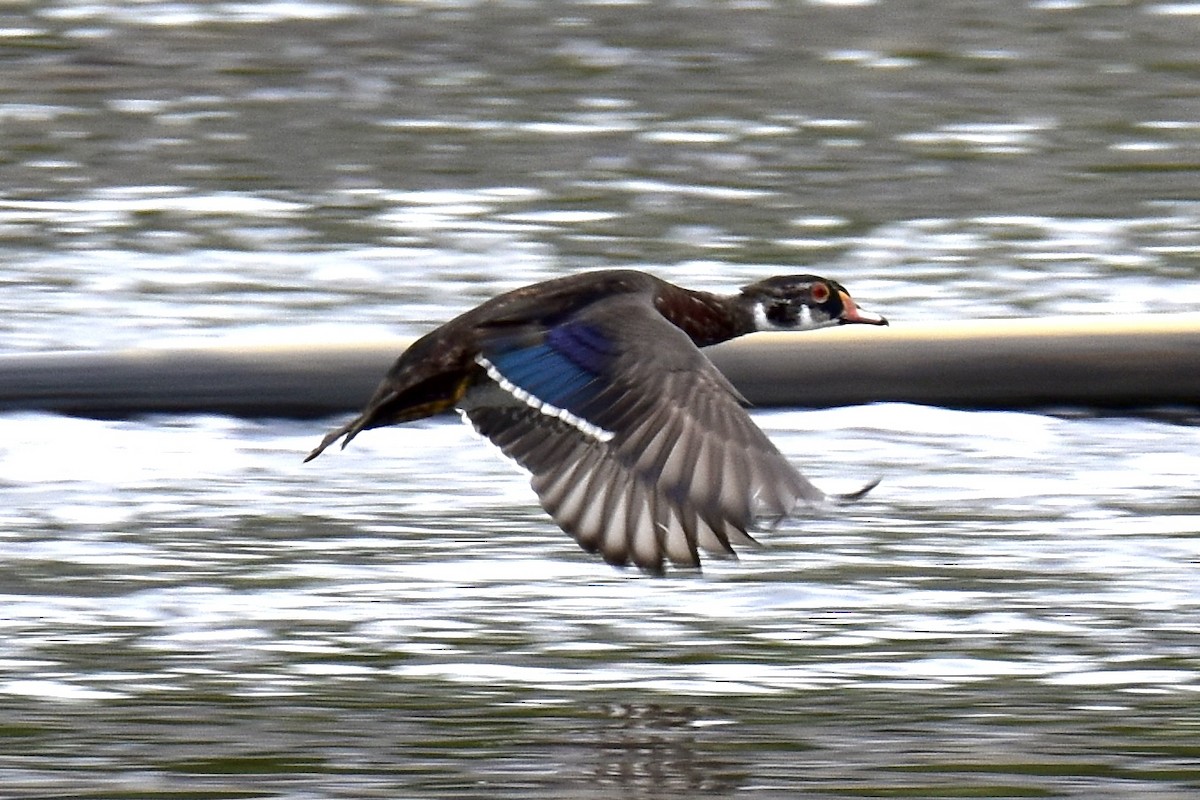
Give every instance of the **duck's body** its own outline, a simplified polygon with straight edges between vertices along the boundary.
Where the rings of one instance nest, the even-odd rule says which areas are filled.
[[[493,298],[418,339],[395,363],[360,417],[330,433],[308,457],[309,461],[344,435],[344,445],[362,430],[427,417],[453,408],[532,474],[532,486],[555,521],[588,551],[599,551],[607,562],[661,572],[665,558],[677,566],[699,566],[698,549],[720,556],[732,555],[731,541],[751,541],[746,532],[757,518],[777,518],[790,513],[799,500],[814,502],[824,497],[787,462],[742,408],[743,399],[698,349],[765,328],[800,330],[846,323],[887,324],[882,317],[858,310],[840,284],[812,276],[774,278],[744,287],[738,295],[726,296],[684,289],[637,270],[613,270],[584,273],[528,286]]]

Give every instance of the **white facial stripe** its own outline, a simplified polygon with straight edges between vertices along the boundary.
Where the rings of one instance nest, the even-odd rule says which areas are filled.
[[[798,331],[809,330],[827,327],[838,324],[838,320],[815,316],[811,307],[807,305],[800,305],[796,324],[791,326],[780,325],[768,318],[766,311],[766,302],[759,302],[754,304],[754,313],[755,327],[757,331]]]
[[[510,381],[487,359],[482,355],[476,355],[475,362],[485,369],[488,375],[499,387],[530,407],[548,416],[557,418],[590,437],[602,442],[609,442],[616,435],[573,414],[567,410],[545,402]]]

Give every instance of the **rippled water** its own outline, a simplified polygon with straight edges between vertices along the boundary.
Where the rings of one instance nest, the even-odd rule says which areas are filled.
[[[969,797],[1192,798],[1200,791],[1200,429],[1135,419],[948,411],[894,404],[820,411],[755,411],[774,441],[821,486],[838,492],[884,478],[862,503],[803,511],[738,560],[659,580],[610,569],[577,549],[540,511],[523,477],[451,419],[368,433],[346,451],[301,464],[327,423],[187,416],[103,422],[24,413],[0,416],[0,786],[8,797]],[[868,2],[779,4],[261,3],[11,4],[0,9],[0,348],[7,352],[249,340],[412,335],[501,289],[590,266],[638,266],[687,285],[725,289],[768,274],[809,269],[834,276],[896,325],[933,319],[1195,311],[1200,305],[1200,54],[1197,4]]]
[[[344,453],[303,466],[298,457],[314,439],[310,425],[196,418],[112,424],[29,414],[2,419],[5,552],[0,680],[8,778],[24,788],[76,786],[100,793],[252,792],[332,796],[390,793],[462,796],[712,792],[849,794],[1129,796],[1150,785],[1158,797],[1190,797],[1198,786],[1200,559],[1200,431],[1153,423],[881,406],[826,411],[759,413],[758,420],[825,487],[842,488],[878,474],[885,482],[860,504],[812,511],[763,536],[766,548],[695,575],[655,580],[609,569],[582,553],[539,512],[524,481],[462,426],[448,421],[368,434]]]

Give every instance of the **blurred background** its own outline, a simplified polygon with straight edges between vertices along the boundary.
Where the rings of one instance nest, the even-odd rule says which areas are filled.
[[[1193,798],[1200,789],[1200,487],[1200,429],[1140,419],[961,411],[886,404],[819,411],[755,411],[755,419],[817,484],[836,491],[884,477],[860,505],[807,511],[763,537],[768,547],[696,574],[653,580],[611,569],[580,552],[541,512],[524,479],[453,419],[363,435],[350,450],[300,465],[332,420],[309,422],[178,415],[109,422],[28,413],[0,415],[0,784],[10,797],[710,797],[985,796]],[[1200,310],[1200,2],[816,0],[805,2],[47,2],[0,3],[0,353],[413,336],[502,290],[583,269],[627,265],[693,288],[724,290],[773,274],[814,271],[841,280],[864,306],[905,322],[1061,315],[1140,315]]]

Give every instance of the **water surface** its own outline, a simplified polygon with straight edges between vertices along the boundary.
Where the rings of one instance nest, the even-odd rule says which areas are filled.
[[[755,411],[772,438],[821,487],[843,492],[881,475],[883,483],[857,505],[803,510],[739,560],[657,580],[597,564],[548,522],[520,475],[452,419],[368,433],[346,451],[300,464],[329,423],[186,416],[100,422],[29,413],[0,416],[0,782],[9,797],[964,797],[1193,798],[1200,789],[1200,501],[1198,428],[1137,419],[946,411],[893,404],[822,411]],[[416,334],[502,289],[588,267],[637,266],[690,286],[726,289],[782,271],[830,274],[894,323],[945,319],[1194,312],[1200,304],[1200,57],[1200,11],[1194,3],[868,3],[38,3],[0,9],[0,347],[6,352]]]
[[[523,478],[456,422],[365,434],[351,450],[302,466],[298,456],[312,440],[311,425],[196,417],[117,423],[21,414],[3,419],[5,520],[0,688],[8,786],[49,792],[359,796],[374,793],[434,796],[741,793],[785,797],[806,786],[814,796],[932,795],[1191,796],[1200,784],[1196,737],[1200,658],[1193,623],[1200,608],[1197,429],[1125,420],[1061,420],[1026,414],[957,412],[885,405],[825,411],[758,413],[757,418],[818,483],[835,490],[880,473],[885,483],[858,505],[811,510],[762,537],[766,547],[704,571],[656,580],[606,567],[581,552],[538,511]]]

